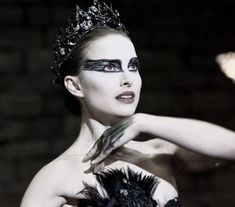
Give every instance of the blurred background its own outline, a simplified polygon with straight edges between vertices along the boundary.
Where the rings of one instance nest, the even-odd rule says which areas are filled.
[[[143,82],[142,95],[138,111],[159,115],[185,117],[204,120],[235,130],[235,84],[222,73],[215,61],[215,56],[220,53],[235,50],[235,0],[156,0],[152,1],[130,0],[117,0],[112,2],[115,8],[119,9],[123,21],[129,29],[133,41],[140,57]],[[78,132],[79,124],[79,118],[69,113],[64,107],[62,91],[60,87],[53,85],[53,74],[50,67],[53,63],[51,47],[54,41],[56,32],[59,26],[66,24],[67,18],[76,1],[60,0],[0,0],[0,161],[0,201],[2,207],[13,207],[18,206],[26,188],[32,178],[40,168],[63,152],[74,140]],[[217,169],[201,173],[186,173],[178,177],[179,191],[183,206],[192,207],[209,207],[234,206],[235,200],[235,163]],[[81,7],[90,5],[91,1],[79,0]]]

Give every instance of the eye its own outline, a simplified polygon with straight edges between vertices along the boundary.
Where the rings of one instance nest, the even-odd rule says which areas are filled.
[[[114,64],[109,64],[105,66],[104,66],[103,70],[107,72],[119,72],[120,70],[120,68]]]
[[[129,67],[129,71],[135,71],[133,72],[138,71],[138,65],[134,63],[131,64],[130,63],[128,69]]]

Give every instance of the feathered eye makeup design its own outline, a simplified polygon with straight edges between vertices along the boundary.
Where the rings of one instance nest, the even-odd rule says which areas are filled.
[[[106,72],[110,73],[111,72],[123,72],[121,60],[117,59],[103,59],[95,60],[87,59],[84,64],[82,69],[88,71]],[[138,71],[139,67],[138,57],[134,57],[132,58],[131,58],[128,64],[128,67],[129,71],[134,72]]]
[[[137,57],[133,57],[129,62],[128,66],[129,70],[130,71],[131,71],[135,72],[139,70],[139,62]]]
[[[84,66],[83,64],[83,70],[91,71],[106,72],[121,72],[123,71],[121,65],[121,61],[117,59],[104,59],[94,60],[88,59],[85,62]]]

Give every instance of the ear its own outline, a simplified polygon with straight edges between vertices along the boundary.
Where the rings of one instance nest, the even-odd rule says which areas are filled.
[[[73,95],[77,97],[84,97],[81,86],[78,76],[65,76],[64,81],[65,88]]]

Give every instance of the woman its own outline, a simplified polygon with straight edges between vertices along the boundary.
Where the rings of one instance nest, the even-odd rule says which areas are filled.
[[[173,206],[179,206],[177,200],[178,194],[174,176],[175,164],[181,163],[180,167],[184,166],[193,170],[201,170],[213,167],[218,164],[213,161],[205,163],[205,158],[183,149],[184,148],[206,155],[212,156],[217,158],[235,160],[235,133],[226,129],[207,123],[194,120],[156,116],[145,114],[134,114],[139,100],[141,85],[141,78],[139,72],[138,56],[123,24],[120,23],[118,13],[102,2],[94,1],[94,5],[85,12],[77,8],[76,12],[69,21],[69,26],[59,33],[55,47],[56,66],[54,67],[57,77],[56,83],[61,83],[72,97],[74,102],[81,105],[81,123],[80,132],[75,142],[64,153],[41,169],[31,182],[22,200],[21,207],[42,206],[52,207],[63,206],[83,206],[82,201],[86,195],[82,193],[87,186],[97,186],[98,192],[102,194],[102,186],[98,182],[94,173],[111,169],[131,170],[144,176],[153,176],[157,178],[157,186],[151,194],[154,201],[156,201],[158,206],[167,206],[174,200]],[[143,133],[148,136],[141,136],[142,141],[132,140]]]

